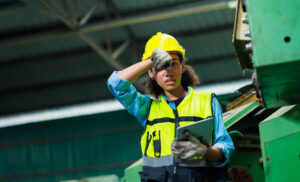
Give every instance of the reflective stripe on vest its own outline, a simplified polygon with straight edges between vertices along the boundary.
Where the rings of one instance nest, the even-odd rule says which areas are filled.
[[[173,164],[173,155],[165,155],[167,156],[162,156],[159,158],[154,158],[155,160],[154,159],[153,161],[153,157],[143,156],[143,164],[144,166],[155,167],[169,166]]]
[[[177,111],[174,112],[161,95],[160,100],[153,100],[151,104],[147,122],[144,133],[141,138],[141,146],[144,160],[143,163],[144,166],[151,166],[155,165],[156,167],[169,165],[173,165],[173,156],[171,150],[171,145],[175,135],[176,122],[179,126],[183,126],[203,119],[212,116],[211,101],[212,93],[194,92],[192,88],[189,86],[190,92],[177,107]]]

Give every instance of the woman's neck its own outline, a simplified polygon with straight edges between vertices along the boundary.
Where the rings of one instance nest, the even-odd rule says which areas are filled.
[[[165,90],[164,91],[165,96],[171,101],[172,101],[176,100],[185,96],[187,92],[183,87],[181,84],[178,88],[177,86],[177,89],[171,91]]]

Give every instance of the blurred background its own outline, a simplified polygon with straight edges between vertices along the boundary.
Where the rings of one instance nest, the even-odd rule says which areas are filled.
[[[84,177],[115,174],[111,179],[122,177],[126,168],[141,157],[139,139],[143,130],[136,120],[115,100],[107,88],[106,81],[112,72],[126,67],[141,60],[146,41],[158,32],[167,33],[174,36],[186,50],[187,64],[191,65],[199,76],[201,83],[195,90],[215,92],[218,96],[225,113],[227,103],[241,93],[237,90],[251,83],[250,72],[241,69],[232,42],[236,2],[235,0],[155,0],[148,1],[138,0],[0,0],[0,136],[0,181],[60,181],[86,178]],[[144,94],[145,76],[134,83],[138,90]]]

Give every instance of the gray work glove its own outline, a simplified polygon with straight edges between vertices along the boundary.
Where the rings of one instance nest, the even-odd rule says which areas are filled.
[[[154,65],[154,68],[159,69],[157,70],[164,69],[170,70],[172,62],[172,58],[169,53],[159,48],[156,48],[153,52],[151,56],[151,59]]]
[[[175,156],[182,159],[191,159],[195,157],[199,157],[204,155],[207,151],[207,146],[201,143],[197,138],[190,134],[191,133],[186,132],[185,135],[188,140],[186,141],[178,141],[174,140],[171,146],[171,150],[174,156]]]

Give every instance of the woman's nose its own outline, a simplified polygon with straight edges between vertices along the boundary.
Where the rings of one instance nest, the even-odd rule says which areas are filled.
[[[172,67],[171,64],[167,64],[165,65],[164,65],[163,69],[169,71],[170,71]]]

